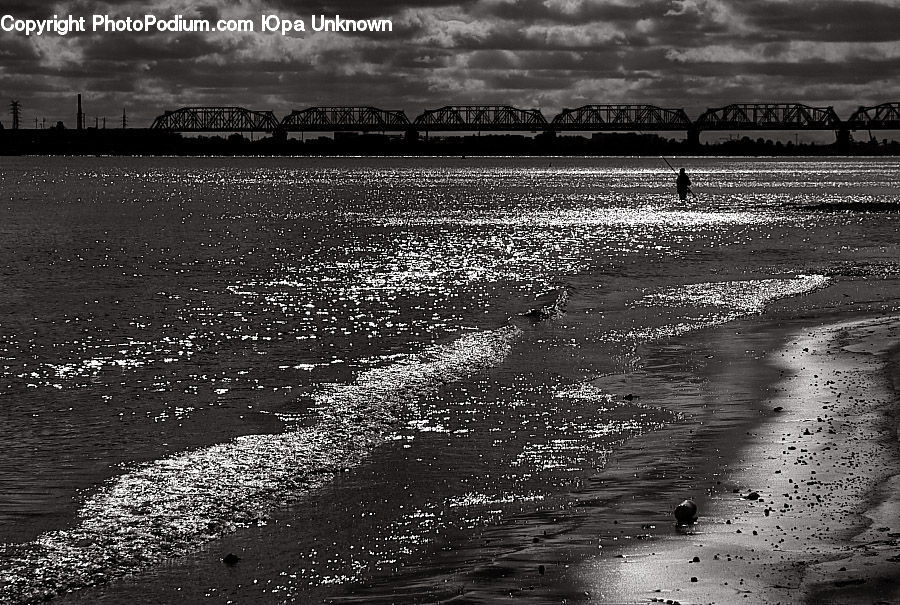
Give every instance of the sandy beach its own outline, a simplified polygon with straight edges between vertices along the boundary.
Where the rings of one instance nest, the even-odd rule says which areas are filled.
[[[597,602],[632,602],[731,603],[743,598],[755,603],[890,603],[898,601],[898,542],[897,457],[896,424],[890,417],[897,398],[886,378],[885,364],[895,364],[900,318],[890,317],[831,323],[812,330],[793,333],[789,346],[775,353],[773,362],[782,367],[783,377],[768,402],[773,412],[753,433],[718,488],[710,494],[698,523],[639,549],[633,549],[613,564],[601,559],[596,563]]]
[[[672,455],[683,461],[686,477],[684,496],[697,500],[701,515],[696,525],[676,529],[670,513],[662,528],[648,523],[646,539],[609,557],[594,557],[571,576],[576,584],[592,585],[574,600],[604,603],[671,602],[690,603],[731,603],[744,599],[754,603],[894,603],[900,601],[897,579],[900,575],[897,432],[893,414],[896,407],[897,356],[900,319],[895,315],[846,320],[829,320],[814,328],[788,328],[783,335],[788,342],[765,355],[765,368],[778,371],[778,379],[770,384],[760,364],[748,364],[732,359],[728,372],[720,372],[706,387],[708,395],[739,394],[756,376],[760,406],[752,410],[753,394],[743,402],[751,407],[720,406],[730,419],[721,418],[705,444],[693,443],[706,454],[682,458],[678,436],[670,434]],[[778,342],[778,331],[769,326],[754,334],[735,335],[747,345],[768,339]],[[740,438],[727,428],[730,423],[744,428],[755,413],[762,420]],[[745,444],[732,456],[726,455],[728,442]],[[634,460],[623,454],[621,464],[630,467]],[[664,482],[661,496],[666,496],[671,482]],[[693,465],[704,464],[707,477]]]

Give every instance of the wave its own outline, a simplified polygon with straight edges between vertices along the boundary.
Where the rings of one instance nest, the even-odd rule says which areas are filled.
[[[829,278],[823,275],[800,275],[796,278],[697,283],[670,288],[658,293],[646,296],[639,304],[643,306],[655,305],[704,306],[716,306],[735,313],[761,313],[767,304],[777,299],[809,293],[830,284]]]
[[[45,533],[31,543],[0,545],[0,603],[37,603],[74,589],[95,585],[185,553],[203,543],[243,527],[262,522],[271,511],[316,489],[337,473],[359,464],[379,445],[388,441],[409,407],[442,384],[459,380],[500,363],[522,331],[512,325],[500,329],[468,334],[448,344],[436,346],[392,364],[362,372],[352,384],[326,385],[314,396],[316,421],[313,426],[296,428],[280,434],[242,436],[234,440],[147,463],[119,477],[90,497],[79,512],[76,527]]]
[[[615,340],[647,341],[684,334],[691,331],[719,325],[750,315],[763,313],[768,304],[780,299],[806,294],[828,286],[832,280],[823,274],[799,275],[795,278],[779,278],[738,281],[710,282],[682,285],[646,295],[635,303],[634,307],[687,308],[704,309],[696,316],[688,316],[677,323],[636,329],[625,333],[610,330],[605,337]]]

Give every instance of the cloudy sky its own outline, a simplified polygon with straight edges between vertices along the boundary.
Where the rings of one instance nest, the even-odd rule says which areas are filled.
[[[89,33],[59,37],[0,32],[0,96],[21,101],[24,120],[32,127],[34,117],[74,124],[75,93],[83,93],[89,123],[95,115],[119,122],[126,107],[131,126],[147,125],[163,110],[189,105],[236,105],[273,110],[279,116],[310,105],[361,104],[406,110],[411,119],[422,110],[447,104],[498,103],[541,108],[549,119],[561,108],[593,103],[637,102],[684,108],[695,118],[703,109],[741,101],[793,101],[832,106],[845,118],[858,106],[900,100],[900,0],[463,0],[318,0],[295,2],[284,0],[100,2],[81,0],[41,3],[0,0],[0,13],[20,18],[105,14],[120,18],[144,15],[254,19],[266,14],[306,20],[321,13],[355,19],[375,17],[393,20],[394,32],[377,34],[309,32],[291,36],[269,33]],[[4,99],[0,121],[9,126],[8,101]]]

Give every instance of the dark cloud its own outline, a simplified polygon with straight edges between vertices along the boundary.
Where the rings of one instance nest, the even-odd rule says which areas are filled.
[[[176,60],[182,61],[197,60],[212,55],[228,52],[228,45],[223,44],[214,38],[199,36],[188,33],[160,36],[124,36],[120,38],[109,36],[92,38],[90,43],[84,45],[83,56],[84,63],[100,62],[121,69],[132,65],[136,62],[146,62],[155,63]]]
[[[239,3],[201,2],[189,6],[169,0],[126,1],[64,0],[42,8],[20,0],[0,0],[0,13],[36,19],[56,14],[134,16],[150,13],[167,18],[178,5],[186,18],[258,18],[263,12],[292,18],[337,13],[346,18],[392,18],[395,31],[385,34],[329,34],[308,32],[286,37],[275,34],[87,34],[62,38],[26,38],[20,34],[0,32],[0,91],[22,101],[26,115],[70,120],[73,95],[84,92],[88,115],[119,116],[126,105],[133,124],[148,123],[163,110],[191,104],[241,104],[287,114],[291,109],[316,104],[378,104],[415,114],[425,108],[460,102],[509,103],[545,107],[545,113],[592,102],[643,102],[701,110],[745,100],[795,100],[835,105],[840,111],[852,111],[857,105],[900,99],[900,4],[865,0],[470,0],[461,3],[444,0],[323,0],[301,4],[286,0],[244,0]]]
[[[899,41],[898,26],[900,22],[900,4],[891,5],[860,0],[841,2],[795,2],[749,1],[736,6],[754,27],[761,38],[839,41]]]
[[[667,0],[636,1],[627,3],[597,2],[555,2],[544,0],[521,0],[517,2],[495,3],[474,7],[473,15],[480,18],[491,17],[514,21],[526,19],[535,22],[543,21],[572,24],[581,24],[595,22],[617,23],[626,26],[643,19],[652,18],[665,14],[672,4]]]
[[[286,17],[298,14],[306,15],[319,14],[333,15],[338,14],[343,17],[352,19],[382,17],[389,17],[397,14],[406,9],[437,9],[445,7],[457,7],[467,10],[476,4],[476,0],[471,0],[463,2],[455,2],[451,0],[383,0],[376,2],[369,0],[330,0],[326,2],[304,2],[301,8],[296,1],[289,0],[267,2],[268,7]]]

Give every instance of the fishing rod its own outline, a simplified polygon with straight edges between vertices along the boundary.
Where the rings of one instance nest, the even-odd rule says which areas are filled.
[[[676,175],[679,174],[677,170],[672,166],[666,158],[665,156],[659,156],[666,164]],[[690,187],[688,187],[687,191],[696,199],[697,197]]]
[[[669,162],[664,156],[660,156],[670,169],[677,174],[678,174],[678,172]]]

